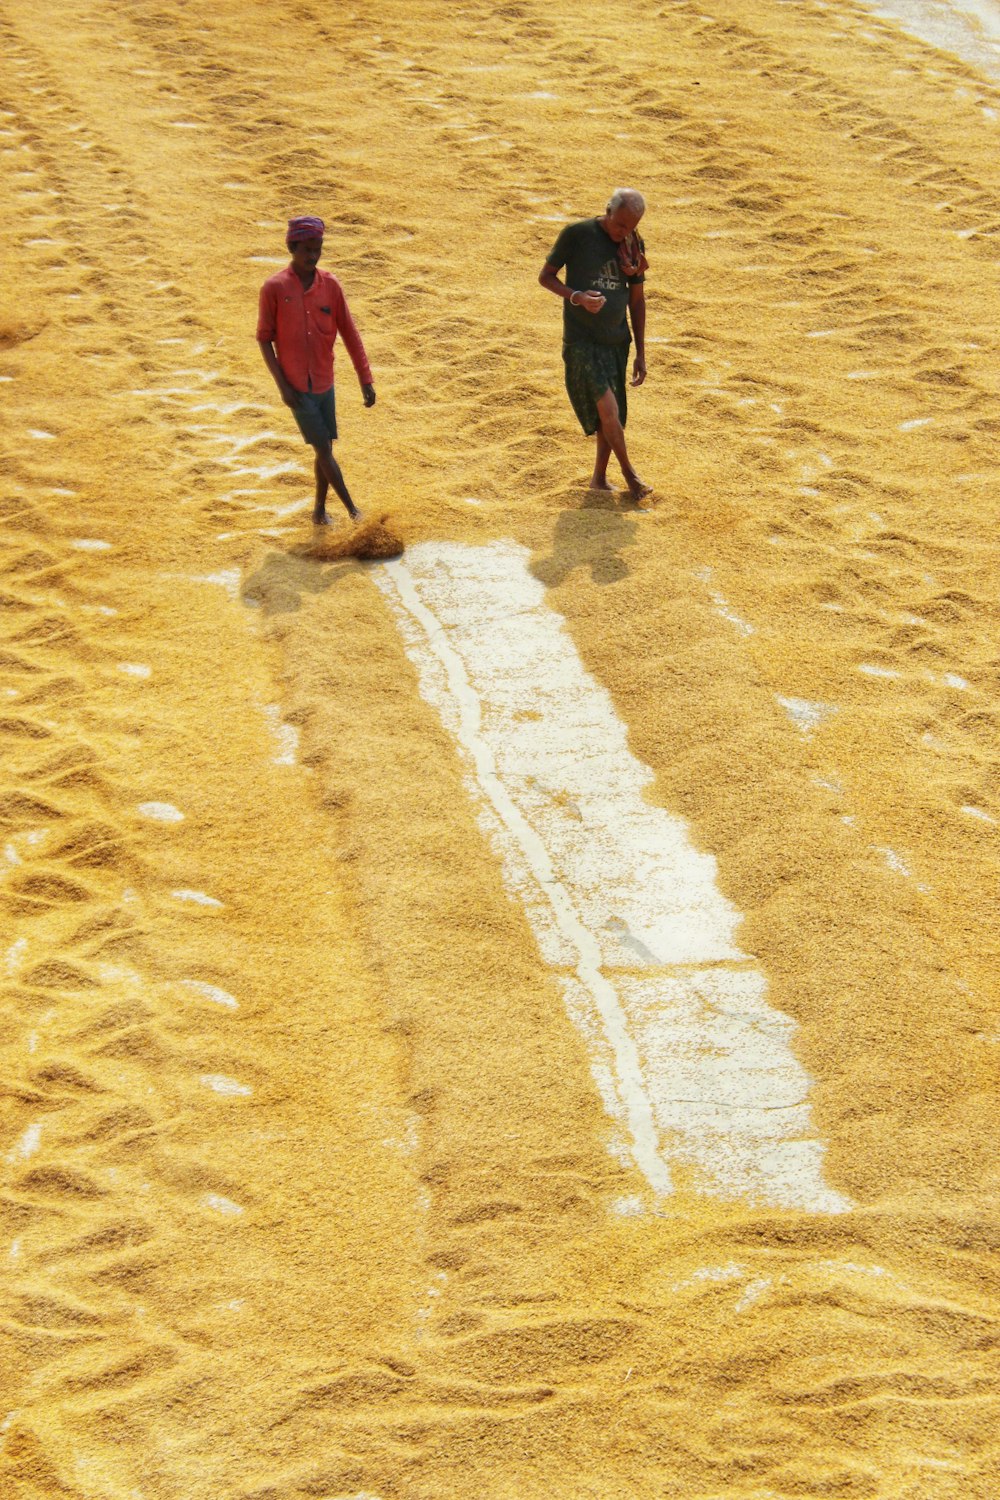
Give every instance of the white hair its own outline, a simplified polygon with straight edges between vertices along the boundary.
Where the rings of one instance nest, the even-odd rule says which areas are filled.
[[[627,187],[620,187],[613,190],[607,206],[607,213],[613,213],[623,207],[640,216],[644,213],[646,205],[644,197],[638,190]]]

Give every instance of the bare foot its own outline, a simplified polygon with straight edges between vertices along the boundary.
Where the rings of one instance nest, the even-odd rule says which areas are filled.
[[[628,488],[631,499],[637,503],[641,502],[644,498],[652,493],[653,489],[653,485],[646,482],[636,475],[632,480],[628,481]]]
[[[356,507],[348,512],[349,518],[355,524],[362,520],[364,513]]]
[[[606,478],[599,480],[594,476],[591,480],[589,487],[590,491],[597,491],[614,493],[614,487],[608,482]]]
[[[312,516],[313,525],[326,526],[330,525],[330,520],[325,511],[320,513],[314,512]]]

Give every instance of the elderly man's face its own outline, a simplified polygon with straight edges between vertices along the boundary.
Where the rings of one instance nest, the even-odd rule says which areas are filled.
[[[293,265],[299,270],[308,271],[315,268],[322,253],[323,241],[321,237],[317,237],[295,242],[291,248],[291,256]]]
[[[619,206],[613,213],[607,213],[604,218],[603,223],[607,233],[617,243],[621,243],[636,229],[643,215],[623,206]]]

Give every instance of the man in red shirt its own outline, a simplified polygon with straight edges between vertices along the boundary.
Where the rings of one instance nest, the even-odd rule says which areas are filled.
[[[313,522],[322,525],[330,524],[325,505],[330,484],[354,521],[360,517],[331,448],[337,436],[334,389],[334,343],[339,331],[358,375],[366,408],[374,405],[376,397],[371,372],[362,342],[347,305],[341,285],[335,276],[317,268],[323,245],[324,221],[312,215],[289,220],[286,243],[292,257],[289,267],[266,280],[260,291],[257,337],[263,358],[277,385],[283,402],[291,409],[305,442],[314,449],[316,490]]]

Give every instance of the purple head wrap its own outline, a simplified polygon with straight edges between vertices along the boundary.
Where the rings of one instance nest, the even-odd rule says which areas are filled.
[[[286,238],[286,244],[289,248],[294,244],[301,241],[314,238],[323,239],[325,228],[324,222],[320,217],[306,215],[297,217],[289,220]]]

